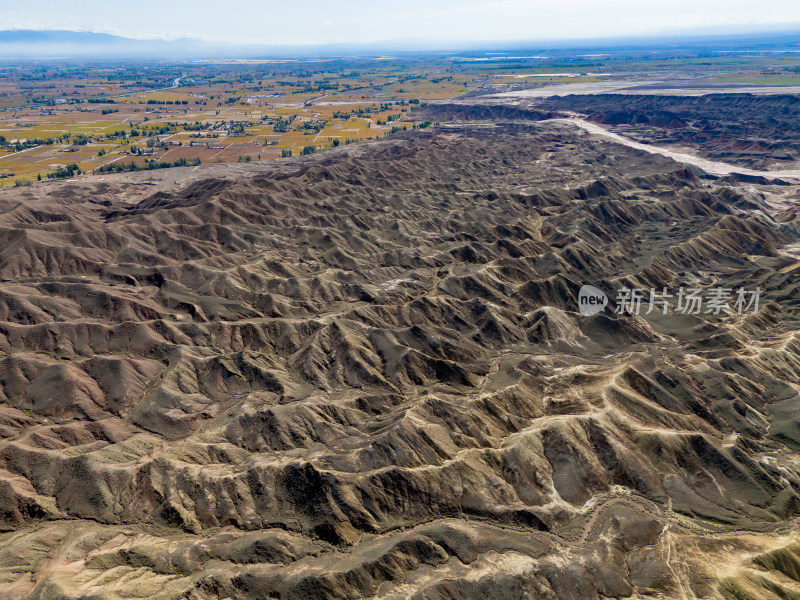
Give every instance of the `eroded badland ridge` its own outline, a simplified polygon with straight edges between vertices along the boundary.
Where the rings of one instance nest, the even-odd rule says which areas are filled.
[[[183,171],[180,185],[149,173],[7,190],[0,197],[0,510],[0,585],[6,598],[559,598],[800,598],[800,541],[793,532],[800,507],[800,245],[797,184],[765,178],[715,177],[663,157],[604,140],[551,117],[588,110],[550,99],[548,106],[442,105],[426,109],[440,126],[283,163]],[[761,308],[744,314],[616,314],[611,307],[593,316],[580,316],[576,296],[585,283],[614,296],[619,288],[761,288]],[[676,108],[640,106],[624,117],[644,128]],[[741,164],[766,166],[752,155]]]

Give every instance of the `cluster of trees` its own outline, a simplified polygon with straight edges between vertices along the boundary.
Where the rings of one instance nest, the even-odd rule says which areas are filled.
[[[284,133],[289,131],[290,126],[294,119],[293,115],[289,120],[285,120],[281,117],[278,118],[273,127],[274,131],[277,132]]]
[[[303,147],[300,155],[306,155],[313,154],[325,148],[319,148],[314,145],[308,145]],[[293,157],[293,149],[281,149],[281,158]],[[341,145],[340,139],[332,139],[330,148],[331,147],[335,148]],[[357,143],[358,139],[346,139],[344,143],[346,144]]]
[[[113,140],[123,138],[127,138],[129,134],[124,130],[116,130],[106,135],[106,139]],[[129,133],[131,137],[135,137],[139,135],[139,133],[137,130],[133,130]]]
[[[402,100],[394,102],[381,103],[379,107],[374,106],[358,108],[347,112],[341,111],[335,111],[332,118],[347,120],[356,117],[364,117],[374,113],[387,111],[398,106],[402,106],[411,105],[411,111],[421,105],[420,99],[411,99],[407,100]],[[389,122],[400,115],[388,117]],[[401,109],[401,112],[406,112],[408,109]],[[386,124],[380,122],[379,120],[379,124]]]
[[[55,138],[51,137],[45,138],[31,138],[21,141],[17,141],[12,144],[3,136],[0,136],[0,147],[9,147],[15,151],[19,152],[34,147],[44,145],[52,145],[58,143],[70,142],[70,134],[65,134]]]
[[[305,93],[328,91],[332,90],[335,91],[339,89],[339,85],[334,83],[326,82],[320,82],[316,85],[306,85],[300,90]]]
[[[68,98],[60,99],[43,96],[35,96],[30,99],[33,104],[44,104],[50,106],[54,106],[58,104],[66,104],[70,105],[86,103],[93,104],[114,104],[115,100],[111,98]],[[85,88],[85,85],[75,84],[74,88]]]
[[[166,101],[161,100],[149,99],[145,104],[152,105],[187,105],[190,103],[186,100]]]
[[[143,127],[144,134],[148,134],[148,133],[152,135],[157,134],[161,135],[175,133],[177,132],[186,125],[182,126],[177,123],[168,122],[162,125],[152,125],[147,127]]]
[[[44,96],[34,96],[29,99],[34,104],[43,104],[47,105],[52,106],[56,105],[56,99]],[[70,99],[65,103],[72,104],[79,103],[82,101],[78,99]]]
[[[354,117],[364,117],[368,115],[373,113],[380,112],[380,108],[373,106],[368,107],[363,107],[346,112],[336,111],[333,113],[333,117],[338,119],[347,120]]]
[[[201,164],[201,158],[180,158],[173,161],[166,161],[146,160],[143,166],[134,162],[120,163],[119,162],[101,166],[94,171],[97,173],[103,174],[110,173],[118,173],[131,171],[150,170],[175,167],[197,166]]]
[[[54,171],[46,174],[46,179],[59,179],[70,178],[76,175],[82,174],[82,171],[76,163],[72,163],[63,167],[60,167]],[[41,181],[41,175],[36,177]]]
[[[302,129],[307,132],[311,132],[312,131],[318,134],[323,130],[327,122],[328,121],[305,121],[302,126]]]
[[[134,138],[143,135],[153,136],[176,133],[182,130],[193,131],[203,131],[208,125],[199,122],[187,123],[168,122],[163,124],[150,126],[142,125],[141,129],[136,127],[134,123],[129,124],[131,128],[129,132],[123,130],[117,130],[107,134],[105,140],[115,140],[124,139],[130,137]]]
[[[52,138],[43,139],[39,138],[30,138],[30,139],[15,142],[11,147],[14,151],[19,152],[26,149],[50,143],[50,144],[56,141]],[[4,137],[0,136],[0,146],[7,146],[9,145]]]

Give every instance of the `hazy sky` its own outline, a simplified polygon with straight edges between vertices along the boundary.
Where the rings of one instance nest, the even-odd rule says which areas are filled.
[[[11,2],[3,0],[0,28],[71,29],[100,31],[134,37],[176,37],[187,36],[248,43],[283,44],[346,42],[365,42],[415,38],[441,40],[537,40],[646,34],[680,29],[735,25],[800,24],[800,3],[796,0],[564,0],[500,0],[496,1],[462,0],[341,1],[303,0],[265,1],[261,0],[140,0],[125,3],[106,0],[39,0],[28,2]]]

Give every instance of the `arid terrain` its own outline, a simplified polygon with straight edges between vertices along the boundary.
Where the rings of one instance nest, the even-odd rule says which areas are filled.
[[[733,95],[693,98],[623,95],[532,98],[486,96],[429,104],[414,115],[439,125],[314,155],[263,163],[203,166],[56,181],[0,190],[0,599],[63,599],[514,599],[574,600],[616,598],[763,600],[800,597],[800,179],[771,177],[769,172],[799,170],[798,97]],[[619,289],[756,289],[761,290],[759,309],[742,312],[614,311]],[[595,134],[570,122],[578,117],[632,139],[733,166],[724,176]],[[579,312],[578,291],[594,285],[612,300],[604,310],[586,317]]]

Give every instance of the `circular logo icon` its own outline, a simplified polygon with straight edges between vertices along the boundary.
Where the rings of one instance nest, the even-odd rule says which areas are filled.
[[[578,304],[579,312],[585,316],[591,316],[600,312],[608,305],[608,297],[604,292],[593,286],[589,285],[585,285],[580,288],[578,295]]]

